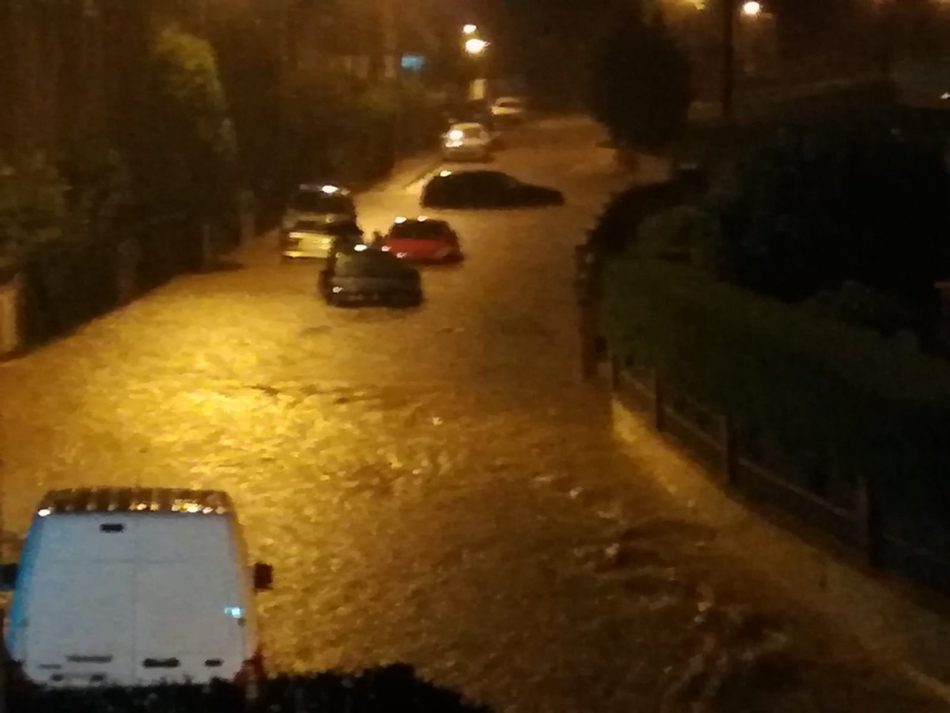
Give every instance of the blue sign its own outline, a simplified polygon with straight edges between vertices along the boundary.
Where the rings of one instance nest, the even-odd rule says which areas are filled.
[[[411,72],[421,72],[424,68],[426,64],[426,60],[424,56],[418,55],[402,55],[401,60],[401,66],[404,71]]]

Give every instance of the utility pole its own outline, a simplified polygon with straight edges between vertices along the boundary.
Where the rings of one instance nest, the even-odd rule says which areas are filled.
[[[721,75],[721,116],[724,121],[729,122],[734,118],[734,106],[736,75],[736,50],[735,46],[736,34],[736,19],[738,8],[738,0],[721,0],[722,40]]]

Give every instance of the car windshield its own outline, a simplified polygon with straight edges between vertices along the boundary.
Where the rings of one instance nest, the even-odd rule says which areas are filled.
[[[351,196],[336,194],[328,194],[321,191],[301,191],[292,199],[290,207],[295,210],[303,212],[329,214],[350,214],[355,211]]]
[[[328,233],[337,236],[363,235],[362,229],[358,226],[356,222],[352,220],[345,220],[343,221],[335,222],[325,226],[323,230]]]
[[[293,226],[292,230],[302,232],[326,232],[326,225],[317,221],[307,220],[303,220],[301,221],[297,221]]]
[[[413,269],[387,252],[376,250],[367,250],[360,252],[343,254],[339,256],[333,269],[334,275],[340,277],[382,277],[403,278],[412,273]]]
[[[519,181],[513,177],[507,174],[499,172],[479,172],[471,174],[471,181],[480,187],[493,188],[512,188],[521,185]]]
[[[482,128],[477,126],[473,127],[465,127],[462,131],[464,138],[480,138],[482,134]]]
[[[446,232],[446,224],[440,221],[409,221],[395,224],[390,232],[391,237],[401,239],[436,239],[442,237]]]

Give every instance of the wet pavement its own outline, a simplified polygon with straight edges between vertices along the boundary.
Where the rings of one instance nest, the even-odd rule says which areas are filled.
[[[316,266],[279,263],[273,236],[248,247],[217,272],[183,278],[23,359],[0,365],[0,396],[5,528],[23,534],[35,503],[45,490],[76,485],[139,485],[223,488],[235,497],[254,557],[276,565],[276,589],[259,598],[268,665],[277,671],[354,668],[399,661],[415,664],[424,675],[506,712],[936,710],[856,656],[844,658],[811,619],[801,619],[715,551],[715,532],[699,525],[631,466],[615,436],[605,390],[580,383],[572,283],[572,252],[611,190],[624,185],[594,127],[580,119],[545,120],[519,133],[495,162],[521,178],[556,186],[567,193],[565,208],[443,213],[460,233],[467,259],[462,265],[424,269],[425,305],[410,311],[331,309],[315,296]],[[396,214],[417,214],[418,185],[398,185],[359,197],[361,222],[367,231],[385,228]]]

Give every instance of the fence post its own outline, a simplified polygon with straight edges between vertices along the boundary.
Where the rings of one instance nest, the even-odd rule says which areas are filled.
[[[729,414],[725,414],[721,417],[720,426],[720,441],[722,452],[722,466],[727,485],[733,485],[737,482],[738,474],[738,453],[736,433],[733,421]]]
[[[22,346],[23,340],[23,304],[24,280],[21,273],[16,273],[11,279],[4,283],[0,277],[0,358],[14,354]]]
[[[256,220],[255,201],[254,194],[248,190],[240,192],[239,209],[239,219],[240,233],[239,237],[240,245],[248,245],[256,236]]]
[[[856,510],[855,514],[858,539],[865,553],[867,563],[874,568],[880,565],[879,538],[879,524],[875,504],[873,490],[870,479],[867,475],[863,474],[857,480],[856,505]]]
[[[205,271],[210,270],[214,262],[213,228],[210,221],[206,221],[201,224],[199,237],[200,241],[200,264],[199,271]]]
[[[662,379],[658,368],[654,368],[652,375],[653,387],[653,396],[654,426],[659,431],[665,430],[665,397]]]
[[[3,654],[0,658],[0,713],[7,713],[9,692],[8,669],[9,658],[4,644],[0,643],[0,646],[3,650]],[[4,608],[0,608],[0,634],[5,640],[6,618],[6,612]]]
[[[116,289],[118,305],[123,306],[129,304],[134,300],[138,290],[138,272],[141,250],[141,246],[137,238],[132,237],[119,242],[116,247]]]
[[[622,381],[622,369],[621,360],[614,351],[610,350],[608,353],[609,381],[611,389],[615,393],[621,391]]]

